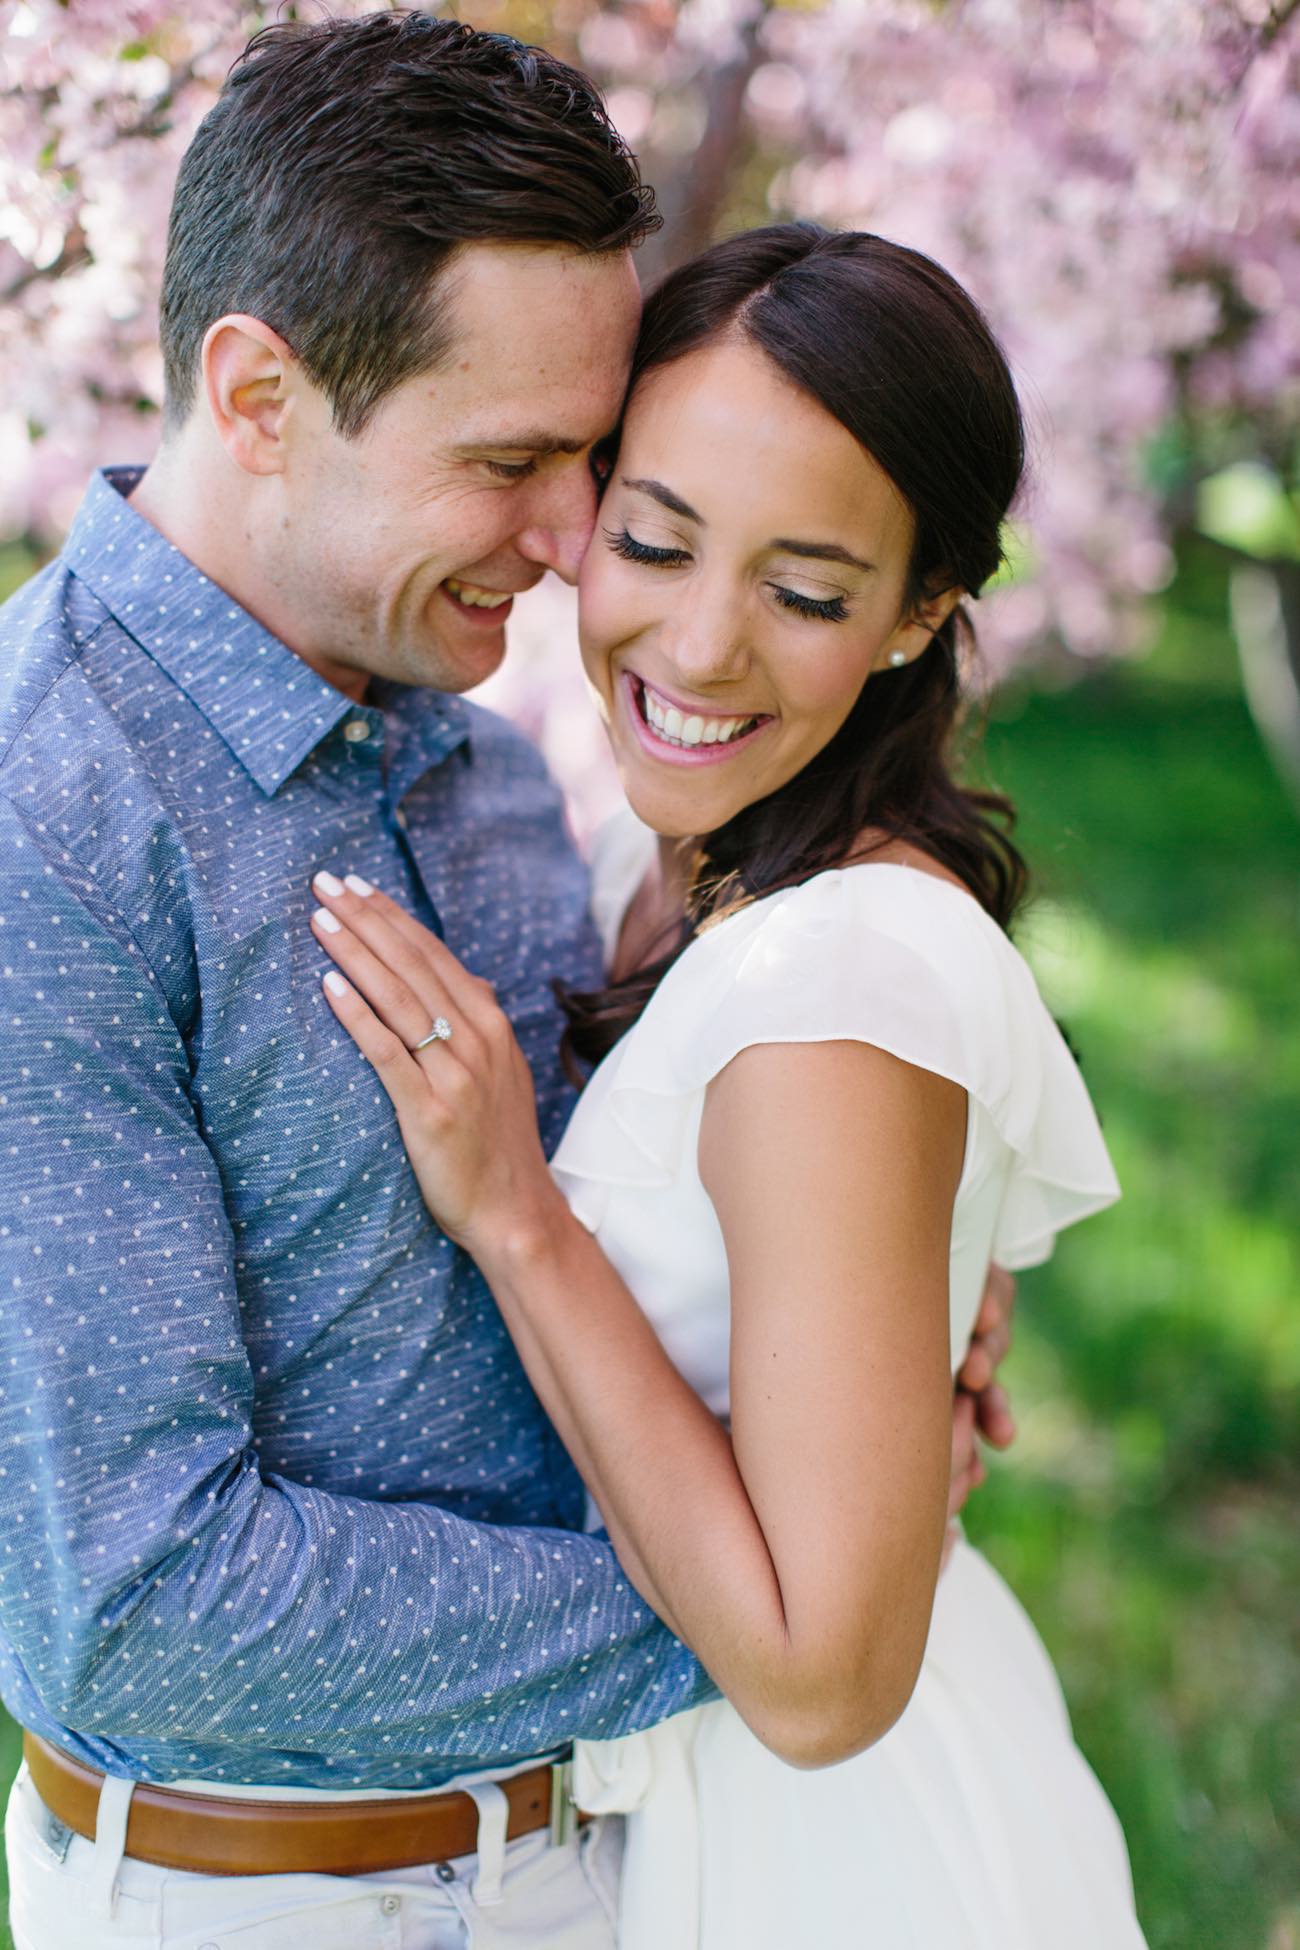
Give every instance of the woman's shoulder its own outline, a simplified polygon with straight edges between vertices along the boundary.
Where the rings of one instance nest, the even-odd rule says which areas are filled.
[[[878,854],[829,869],[732,909],[706,924],[666,975],[628,1039],[623,1061],[637,1074],[644,1068],[702,1083],[749,1043],[865,1041],[985,1094],[1000,1095],[1019,1061],[1019,1045],[1034,1038],[1046,1015],[1032,976],[995,920],[954,877],[900,857],[881,859]]]
[[[913,847],[892,845],[850,855],[844,862],[725,913],[701,931],[699,965],[733,963],[758,978],[760,970],[808,964],[819,985],[835,969],[852,969],[877,997],[885,976],[884,943],[892,944],[892,967],[901,959],[941,972],[984,970],[989,983],[1032,984],[1033,979],[1004,929],[957,876]],[[957,1009],[978,1008],[982,997],[958,983],[949,1000]]]
[[[875,851],[736,908],[704,929],[668,971],[640,1018],[596,1074],[589,1117],[580,1113],[557,1161],[574,1175],[634,1183],[664,1183],[680,1167],[706,1087],[744,1048],[773,1043],[864,1042],[961,1086],[979,1109],[983,1128],[1015,1155],[1014,1187],[998,1248],[1007,1264],[1025,1265],[1044,1255],[1057,1228],[1115,1197],[1115,1182],[1083,1081],[1026,964],[1000,925],[954,875],[907,854]]]

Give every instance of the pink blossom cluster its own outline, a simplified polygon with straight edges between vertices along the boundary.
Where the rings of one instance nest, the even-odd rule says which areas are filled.
[[[25,535],[49,546],[66,530],[90,469],[109,460],[147,459],[157,445],[163,373],[157,347],[157,303],[172,187],[180,156],[249,35],[276,17],[277,7],[203,0],[24,0],[10,0],[0,41],[0,538]],[[369,11],[352,0],[333,0],[335,13]]]
[[[1093,655],[1125,646],[1142,614],[1140,599],[1168,579],[1170,508],[1151,473],[1152,445],[1173,427],[1203,454],[1282,447],[1300,419],[1300,34],[1260,0],[964,0],[936,9],[917,0],[867,8],[841,0],[813,14],[773,14],[766,39],[775,75],[761,68],[750,85],[756,113],[792,136],[798,157],[772,184],[772,202],[818,220],[876,229],[931,253],[970,286],[1010,351],[1033,427],[1036,466],[1022,513],[1030,573],[996,598],[996,632],[1005,655],[1054,633],[1076,652]]]
[[[1008,346],[1034,429],[1035,469],[1019,518],[1015,576],[981,603],[983,633],[1002,661],[1053,641],[1089,657],[1135,642],[1146,596],[1170,573],[1170,474],[1152,471],[1152,450],[1172,445],[1188,466],[1287,453],[1300,417],[1300,20],[1293,0],[923,0],[552,0],[554,44],[584,61],[607,87],[612,113],[683,222],[735,81],[734,182],[721,210],[724,225],[787,214],[876,229],[934,254],[970,286]],[[209,0],[13,0],[0,53],[0,533],[58,537],[92,464],[147,455],[156,443],[160,386],[155,307],[171,183],[180,152],[245,39],[275,8]],[[486,0],[457,9],[466,19],[535,33],[546,8]],[[374,0],[332,0],[333,12],[364,12]]]

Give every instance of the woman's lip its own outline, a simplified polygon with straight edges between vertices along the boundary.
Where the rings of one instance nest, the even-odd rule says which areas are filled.
[[[683,717],[699,716],[705,720],[713,719],[723,722],[727,722],[748,717],[767,718],[770,714],[755,712],[736,711],[722,712],[695,702],[688,702],[633,672],[626,673],[633,677],[637,683],[651,690],[669,705],[679,710]]]
[[[641,714],[636,693],[644,682],[633,673],[625,670],[621,678],[621,687],[627,712],[638,741],[646,753],[662,763],[691,767],[724,762],[761,735],[774,720],[767,717],[751,731],[725,743],[702,744],[692,747],[670,745],[659,739]]]

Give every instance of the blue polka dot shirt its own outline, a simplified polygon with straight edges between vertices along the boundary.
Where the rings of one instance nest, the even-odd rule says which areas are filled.
[[[338,1789],[434,1786],[458,1773],[649,1725],[707,1695],[701,1670],[632,1592],[604,1540],[582,1534],[582,1491],[522,1372],[481,1276],[426,1215],[385,1093],[320,996],[324,959],[308,928],[315,871],[360,872],[437,928],[469,967],[494,982],[534,1069],[544,1136],[556,1140],[571,1104],[558,1067],[553,977],[593,981],[599,957],[556,792],[532,747],[502,721],[457,697],[376,683],[363,707],[326,684],[129,507],[133,471],[96,475],[61,556],[0,609],[0,1686],[17,1719],[92,1764],[117,1774]]]

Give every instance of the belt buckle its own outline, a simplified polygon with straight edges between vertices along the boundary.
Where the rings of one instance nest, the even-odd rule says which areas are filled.
[[[552,1763],[550,1768],[551,1784],[549,1838],[552,1846],[562,1846],[572,1840],[578,1829],[577,1810],[573,1795],[573,1764],[571,1758]]]

